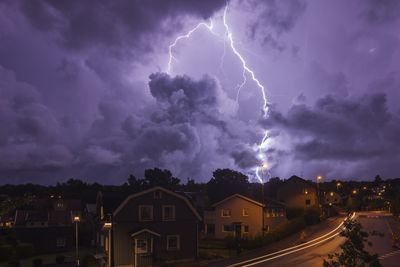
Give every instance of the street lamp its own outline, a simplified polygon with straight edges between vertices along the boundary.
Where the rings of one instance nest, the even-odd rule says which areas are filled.
[[[267,163],[265,162],[264,161],[261,165],[262,175],[262,203],[265,207],[264,194],[264,180],[265,173],[268,167]],[[265,225],[264,212],[262,214],[262,235],[264,236]]]
[[[341,186],[341,182],[337,182],[336,187],[337,187],[337,191],[338,191],[340,186]]]
[[[112,235],[111,237],[112,231],[112,222],[105,222],[103,227],[106,231],[107,229],[109,234],[108,241],[108,266],[112,266],[111,261],[112,263],[112,241]]]
[[[74,221],[76,226],[75,229],[76,249],[76,262],[77,266],[81,265],[79,264],[79,260],[78,243],[78,224],[80,221],[80,216],[74,216],[73,219],[73,223]]]
[[[319,175],[319,176],[316,177],[317,181],[317,196],[318,206],[320,202],[319,199],[319,194],[320,196],[319,189],[319,183],[322,179],[323,177]]]

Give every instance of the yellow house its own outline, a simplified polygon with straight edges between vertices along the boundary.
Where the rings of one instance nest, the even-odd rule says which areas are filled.
[[[277,193],[277,197],[279,201],[283,202],[289,208],[308,208],[313,206],[318,205],[317,190],[314,184],[301,178],[296,176],[292,176],[292,177],[285,181],[282,186],[278,189]]]
[[[207,236],[219,239],[230,236],[247,238],[245,237],[254,237],[262,234],[263,230],[266,231],[270,230],[281,222],[286,221],[286,216],[284,206],[273,203],[267,204],[267,206],[257,201],[239,194],[235,194],[212,205],[213,210],[204,212],[205,232]]]

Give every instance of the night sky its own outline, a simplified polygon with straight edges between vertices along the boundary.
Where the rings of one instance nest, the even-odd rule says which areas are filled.
[[[378,174],[385,178],[400,177],[400,0],[313,1],[291,0],[230,1],[227,9],[226,18],[235,47],[264,89],[268,102],[268,114],[264,116],[262,91],[249,74],[245,73],[247,81],[239,91],[243,78],[243,64],[232,49],[223,22],[226,1],[208,0],[35,1],[2,0],[0,8],[0,183],[53,183],[73,177],[88,181],[118,184],[124,182],[131,173],[141,178],[144,169],[157,167],[169,169],[185,182],[188,177],[207,182],[216,168],[230,168],[241,171],[255,180],[255,168],[265,161],[269,169],[264,178],[278,176],[285,179],[293,173],[308,179],[320,174],[328,179],[371,179]],[[171,69],[168,75],[169,47],[178,36],[186,34],[200,22],[209,23],[211,18],[213,25],[212,32],[202,25],[187,38],[180,39],[172,49]],[[267,130],[268,138],[260,149],[260,143]]]

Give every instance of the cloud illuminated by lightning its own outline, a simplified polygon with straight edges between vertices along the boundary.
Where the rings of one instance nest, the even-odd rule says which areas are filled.
[[[212,32],[213,26],[213,22],[214,21],[210,20],[209,24],[202,22],[198,24],[186,34],[184,35],[178,36],[173,43],[169,45],[169,58],[166,72],[169,74],[171,73],[172,65],[173,60],[176,60],[173,55],[173,51],[172,53],[173,48],[177,45],[180,40],[190,38],[191,35],[201,27],[205,27],[211,32]]]
[[[236,48],[232,33],[227,21],[227,14],[229,6],[228,3],[225,7],[223,15],[223,24],[225,28],[224,39],[224,46],[225,44],[225,38],[228,38],[229,45],[234,55],[238,58],[242,65],[243,70],[242,74],[243,80],[238,86],[236,100],[237,104],[240,92],[247,82],[247,76],[250,76],[251,80],[254,81],[257,86],[260,90],[263,98],[264,103],[263,108],[263,117],[268,117],[269,105],[266,95],[265,88],[262,84],[256,77],[254,71],[250,69],[245,59]],[[259,166],[255,167],[255,175],[259,182],[263,183],[264,181],[263,177],[266,171],[269,176],[269,170],[264,166],[267,166],[265,161],[266,161],[264,153],[267,147],[267,143],[269,136],[268,130],[265,130],[263,137],[261,141],[257,146],[256,150],[257,156],[261,163]],[[210,20],[209,24],[202,22],[198,24],[184,35],[181,35],[176,38],[173,43],[169,45],[168,49],[169,53],[169,56],[166,73],[170,74],[172,69],[172,64],[175,59],[173,55],[173,48],[177,45],[180,40],[190,38],[192,34],[196,31],[201,27],[206,27],[212,34],[216,34],[213,31],[213,22],[214,21]],[[224,53],[221,60],[223,60],[225,53],[225,46],[224,48]],[[223,64],[221,61],[220,67],[221,69]]]

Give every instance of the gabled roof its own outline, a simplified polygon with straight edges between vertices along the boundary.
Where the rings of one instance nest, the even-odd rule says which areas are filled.
[[[146,228],[142,229],[131,234],[131,238],[132,237],[136,236],[144,232],[146,232],[156,236],[160,237],[160,234]]]
[[[190,209],[199,220],[201,220],[201,217],[187,198],[179,194],[159,186],[154,187],[129,196],[125,199],[113,213],[113,216],[116,216],[129,201],[135,198],[146,194],[152,192],[159,190],[167,194],[169,194],[178,198],[184,201]]]
[[[237,197],[243,199],[252,203],[259,206],[264,207],[265,205],[257,201],[250,198],[244,196],[240,194],[234,194],[218,202],[213,204],[212,207],[215,207],[221,204],[222,203],[227,201],[233,198]]]

